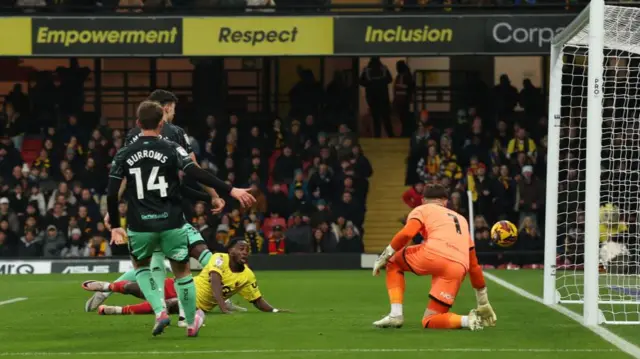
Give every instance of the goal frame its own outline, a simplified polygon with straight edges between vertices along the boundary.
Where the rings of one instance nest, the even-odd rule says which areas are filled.
[[[589,29],[588,48],[587,126],[586,176],[585,183],[585,208],[584,283],[583,312],[584,324],[592,326],[600,324],[602,320],[599,308],[599,225],[601,156],[602,144],[602,116],[604,56],[604,21],[605,5],[604,0],[592,0],[586,8],[561,32],[555,36],[551,43],[549,109],[548,118],[548,137],[546,205],[543,300],[546,305],[557,305],[560,299],[556,289],[556,266],[558,235],[557,231],[558,213],[559,156],[562,86],[563,46],[587,25]]]

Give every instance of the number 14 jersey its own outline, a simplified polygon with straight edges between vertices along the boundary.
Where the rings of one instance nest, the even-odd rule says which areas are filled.
[[[143,136],[127,146],[119,150],[113,160],[109,176],[118,179],[126,178],[127,182],[125,196],[128,203],[127,224],[130,230],[138,232],[154,232],[178,228],[185,224],[181,203],[179,171],[195,165],[184,148],[175,143],[156,137],[149,137]]]

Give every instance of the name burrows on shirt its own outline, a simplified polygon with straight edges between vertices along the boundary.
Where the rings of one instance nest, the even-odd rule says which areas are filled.
[[[148,158],[156,160],[164,164],[167,162],[168,158],[167,156],[159,152],[152,150],[141,150],[143,151],[138,151],[132,154],[126,161],[129,166],[132,166],[141,159]]]

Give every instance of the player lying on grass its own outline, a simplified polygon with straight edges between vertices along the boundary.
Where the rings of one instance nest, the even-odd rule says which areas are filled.
[[[172,123],[175,113],[175,107],[178,100],[174,94],[168,91],[156,90],[149,95],[147,100],[158,103],[162,107],[163,113],[162,125],[159,137],[180,145],[188,154],[194,164],[199,167],[185,131]],[[186,222],[183,229],[188,233],[189,254],[204,266],[208,261],[211,255],[199,232]],[[201,185],[210,197],[197,190],[184,185],[184,180],[180,190],[183,197],[211,202],[214,214],[221,212],[225,205],[225,201],[221,198],[213,188]],[[165,257],[159,249],[153,253],[150,266],[152,277],[155,283],[162,283],[166,277]],[[85,311],[93,311],[106,300],[110,293],[97,292],[85,303]],[[251,205],[255,200],[248,191],[234,188],[231,192],[231,196],[237,199],[243,207]],[[129,146],[139,140],[143,131],[138,127],[134,127],[127,135],[125,145]],[[121,276],[118,280],[135,280],[135,271],[131,270]],[[177,326],[185,326],[183,309],[180,305],[180,318]],[[123,196],[126,185],[126,179],[123,179],[119,193],[119,197]],[[182,201],[183,206],[192,207],[194,202]],[[160,297],[164,298],[162,286],[158,286],[160,291]],[[108,226],[109,220],[108,214],[103,222]],[[241,310],[245,309],[231,305],[234,309]],[[191,192],[191,196],[184,193]],[[189,209],[184,212],[188,213]]]
[[[249,245],[243,238],[233,238],[228,245],[228,254],[222,253],[213,254],[210,260],[204,267],[200,274],[194,278],[197,296],[196,300],[197,308],[206,311],[211,311],[220,302],[220,310],[224,313],[231,313],[233,309],[229,306],[228,301],[234,294],[238,294],[251,303],[258,309],[264,312],[288,312],[274,308],[264,299],[257,285],[255,274],[246,264],[249,256]],[[93,281],[94,285],[84,287],[90,290],[106,290],[135,296],[144,299],[143,295],[137,283],[129,281],[117,281],[112,283]],[[113,306],[101,305],[97,312],[102,315],[125,314],[149,314],[153,313],[151,306],[147,301],[139,304],[122,306]],[[167,305],[169,311],[175,313],[178,309],[178,302],[173,279],[169,278],[165,280],[165,297]]]
[[[382,319],[373,323],[376,327],[384,328],[393,327],[398,328],[403,325],[403,303],[405,288],[404,272],[412,272],[419,276],[432,275],[430,299],[422,320],[423,328],[450,329],[467,328],[474,331],[479,330],[486,326],[495,326],[496,316],[488,301],[486,286],[482,270],[478,263],[473,242],[469,233],[468,223],[464,217],[446,207],[448,197],[446,189],[439,184],[425,186],[423,205],[416,207],[409,215],[405,227],[398,233],[374,264],[373,274],[378,275],[380,269],[386,265],[386,283],[391,305],[391,313]],[[472,309],[466,317],[449,312],[467,272],[469,272],[472,285],[476,292],[478,309]],[[421,245],[404,246],[420,232],[425,240]]]

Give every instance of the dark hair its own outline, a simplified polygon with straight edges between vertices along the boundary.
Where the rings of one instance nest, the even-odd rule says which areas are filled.
[[[147,99],[149,101],[153,101],[158,103],[162,106],[172,103],[177,103],[178,101],[176,95],[169,91],[164,90],[160,89],[157,89],[150,94]]]
[[[144,130],[155,130],[158,126],[162,120],[163,116],[163,110],[161,106],[156,102],[150,101],[144,101],[138,106],[137,113],[137,117],[141,127]]]
[[[440,184],[427,184],[424,189],[423,194],[424,198],[428,200],[439,199],[448,199],[448,195],[447,190],[445,187]]]
[[[231,239],[230,239],[227,245],[227,250],[232,248],[237,244],[240,242],[245,242],[246,244],[246,241],[244,237],[235,237]]]

